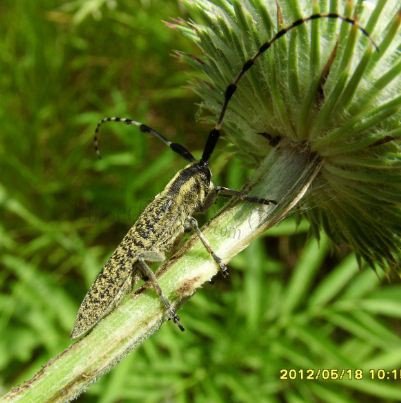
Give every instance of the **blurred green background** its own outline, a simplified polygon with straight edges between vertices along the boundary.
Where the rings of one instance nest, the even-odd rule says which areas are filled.
[[[0,288],[0,394],[29,377],[45,362],[70,344],[69,336],[78,307],[85,293],[107,257],[114,249],[140,212],[185,162],[154,140],[122,125],[105,125],[101,135],[102,160],[96,160],[92,147],[93,129],[102,116],[130,116],[155,127],[177,142],[183,142],[199,156],[208,128],[196,123],[197,99],[188,88],[188,81],[195,73],[170,55],[173,50],[196,52],[195,48],[176,31],[167,27],[161,20],[187,16],[182,4],[174,0],[111,1],[103,0],[60,2],[53,1],[3,0],[0,4]],[[307,237],[308,224],[291,217],[252,245],[231,263],[232,275],[227,281],[219,278],[199,292],[181,309],[180,316],[187,330],[183,335],[170,322],[79,398],[83,402],[312,402],[401,401],[400,381],[371,380],[368,370],[401,368],[401,286],[381,281],[371,270],[358,271],[354,257],[341,250],[334,255],[325,237],[318,243]],[[239,189],[249,175],[238,160],[229,157],[223,142],[212,162],[216,182]],[[280,379],[280,369],[364,369],[362,380],[322,380]]]

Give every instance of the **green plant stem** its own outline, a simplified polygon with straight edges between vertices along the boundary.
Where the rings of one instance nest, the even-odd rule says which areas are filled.
[[[95,327],[91,333],[74,343],[42,367],[32,378],[3,396],[2,401],[45,402],[69,401],[80,394],[92,383],[109,370],[133,349],[158,329],[166,318],[159,300],[153,291],[142,288],[129,297],[118,307]],[[279,201],[277,205],[261,206],[248,203],[231,203],[220,212],[203,230],[217,254],[227,262],[242,250],[265,230],[283,219],[301,199],[320,170],[320,161],[309,153],[292,149],[288,146],[279,148],[271,152],[257,171],[250,193]],[[158,271],[160,285],[171,301],[178,306],[217,273],[216,265],[196,238],[192,237],[179,252]],[[176,337],[180,337],[178,329]]]

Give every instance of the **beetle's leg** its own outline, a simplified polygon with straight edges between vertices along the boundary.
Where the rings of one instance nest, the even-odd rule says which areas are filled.
[[[165,258],[164,254],[158,251],[153,251],[141,250],[138,255],[138,257],[139,257],[146,261],[155,262],[162,262],[166,259]],[[143,281],[148,282],[149,278],[145,272],[139,267],[134,264],[132,272],[132,283],[135,284],[137,276],[139,276]]]
[[[175,310],[167,298],[164,294],[160,286],[154,273],[144,260],[144,258],[140,257],[137,263],[138,267],[142,274],[142,277],[146,277],[153,287],[158,295],[164,306],[167,312],[169,318],[178,326],[181,331],[185,330],[181,323],[177,314]]]
[[[194,229],[197,235],[206,249],[218,265],[224,277],[227,277],[229,273],[228,268],[226,265],[219,256],[217,256],[210,246],[209,242],[203,234],[200,229],[197,220],[193,217],[189,217],[187,221],[190,226]]]
[[[276,204],[278,203],[274,200],[261,198],[254,196],[245,195],[243,192],[231,189],[226,187],[221,186],[217,186],[216,185],[215,190],[217,196],[230,197],[237,197],[241,200],[259,204],[269,205],[270,204]]]

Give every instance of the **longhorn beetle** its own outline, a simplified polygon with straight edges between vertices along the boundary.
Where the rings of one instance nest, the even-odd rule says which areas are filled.
[[[252,57],[246,61],[233,81],[226,87],[223,104],[215,126],[209,133],[202,155],[199,161],[184,146],[170,141],[153,128],[129,118],[113,117],[106,117],[99,121],[95,130],[94,144],[96,152],[100,157],[98,137],[100,127],[107,122],[119,122],[138,127],[141,132],[150,134],[157,138],[190,163],[178,172],[165,188],[145,209],[123,239],[103,268],[86,295],[79,309],[71,337],[78,338],[90,330],[117,305],[126,292],[133,286],[135,277],[139,274],[144,280],[148,280],[156,291],[170,318],[183,330],[176,312],[161,290],[155,275],[146,262],[162,262],[165,258],[165,253],[171,250],[175,241],[182,235],[185,229],[193,229],[208,252],[223,273],[227,275],[227,267],[215,253],[200,230],[194,215],[207,209],[217,196],[236,197],[244,201],[268,205],[277,203],[275,201],[247,195],[239,191],[220,186],[215,186],[211,180],[211,173],[208,163],[218,141],[228,105],[237,88],[238,83],[246,72],[250,69],[260,56],[268,50],[272,44],[291,30],[309,21],[322,18],[336,19],[355,26],[378,49],[367,31],[354,20],[335,13],[318,13],[295,21],[288,26],[280,30],[269,40],[263,43]]]

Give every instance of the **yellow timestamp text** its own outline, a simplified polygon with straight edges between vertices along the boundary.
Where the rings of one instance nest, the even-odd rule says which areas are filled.
[[[365,379],[376,380],[401,380],[401,369],[338,369],[334,368],[330,369],[310,369],[293,369],[280,369],[279,378],[281,380],[356,380],[361,380]]]

